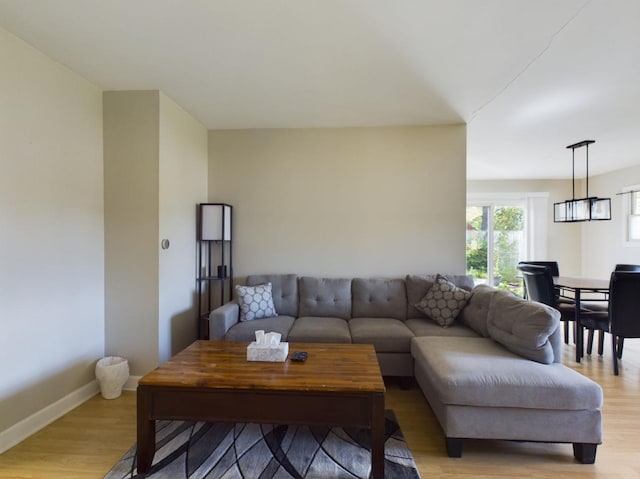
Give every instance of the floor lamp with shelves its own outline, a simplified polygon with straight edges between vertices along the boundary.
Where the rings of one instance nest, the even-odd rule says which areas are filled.
[[[225,203],[203,203],[198,205],[198,267],[197,276],[198,302],[198,339],[209,339],[209,313],[217,307],[233,299],[233,277],[232,206]]]

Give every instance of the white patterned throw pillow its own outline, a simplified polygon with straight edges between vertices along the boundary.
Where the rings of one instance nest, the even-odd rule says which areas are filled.
[[[422,300],[414,305],[417,309],[425,314],[438,323],[441,327],[446,327],[450,326],[471,297],[471,293],[463,289],[459,288],[441,275],[437,275],[434,284]]]
[[[274,304],[272,294],[272,283],[267,283],[254,286],[235,286],[237,299],[240,309],[240,321],[247,321],[257,319],[272,317],[277,315]]]

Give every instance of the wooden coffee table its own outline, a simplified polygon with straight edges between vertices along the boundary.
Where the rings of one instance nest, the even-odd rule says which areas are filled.
[[[289,359],[283,363],[267,362],[250,362],[246,360],[246,342],[197,341],[141,379],[137,391],[137,472],[149,472],[155,451],[155,419],[245,422],[272,424],[295,424],[358,427],[371,429],[371,443],[372,479],[384,478],[384,399],[385,389],[373,345],[347,344],[291,343],[288,351],[308,351],[308,359],[302,363],[293,362]]]

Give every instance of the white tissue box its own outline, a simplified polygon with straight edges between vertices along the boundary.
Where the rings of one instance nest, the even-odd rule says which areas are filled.
[[[276,347],[272,347],[258,346],[256,342],[254,341],[247,346],[247,360],[250,361],[277,362],[284,362],[288,356],[289,346],[288,342],[282,342]]]

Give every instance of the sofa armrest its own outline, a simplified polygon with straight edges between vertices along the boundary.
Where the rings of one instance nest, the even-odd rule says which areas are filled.
[[[231,301],[211,311],[209,318],[209,340],[223,340],[228,330],[239,321],[239,307],[236,301]]]

